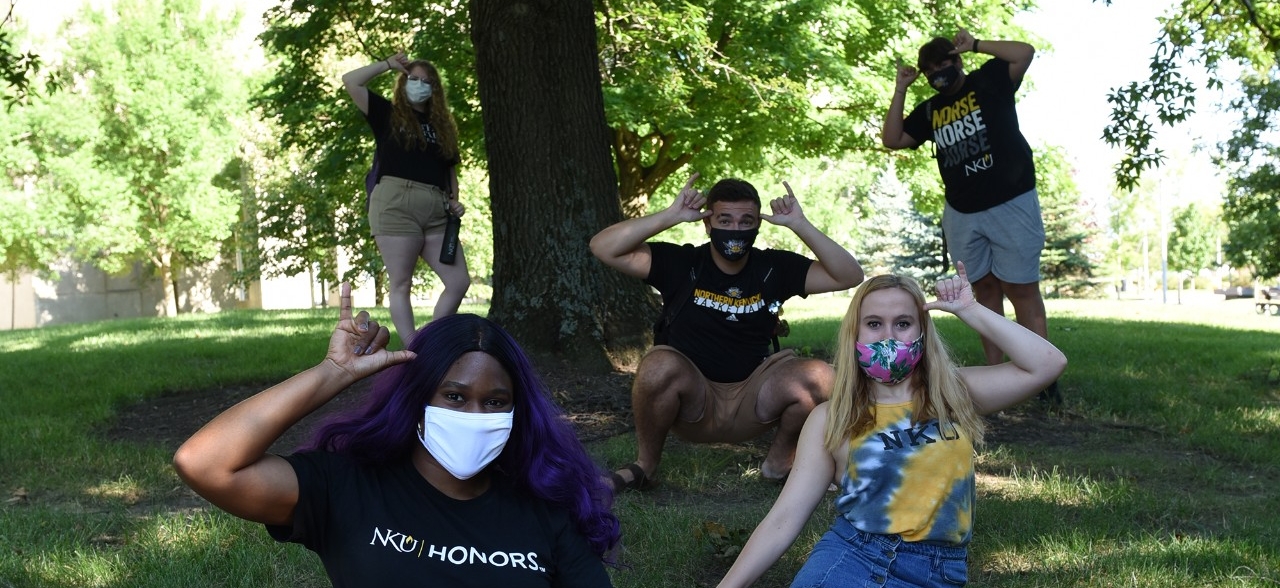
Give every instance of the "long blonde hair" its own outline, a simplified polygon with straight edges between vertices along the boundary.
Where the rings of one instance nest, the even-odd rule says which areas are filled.
[[[954,424],[977,445],[983,441],[984,423],[977,411],[945,343],[938,334],[935,325],[924,308],[925,300],[923,292],[915,280],[909,277],[896,275],[879,275],[868,280],[856,291],[840,327],[835,362],[835,376],[824,440],[828,450],[835,451],[855,436],[865,432],[875,424],[875,402],[871,392],[871,380],[859,366],[856,348],[862,305],[868,295],[876,291],[895,288],[909,293],[915,301],[923,339],[923,354],[908,383],[911,388],[913,418],[917,423],[933,418],[938,419],[944,430]]]
[[[425,60],[415,60],[406,66],[406,71],[412,71],[416,66],[427,70],[427,80],[433,89],[427,106],[428,122],[435,133],[440,146],[441,156],[446,160],[452,160],[458,155],[457,134],[456,124],[448,107],[444,89],[437,70],[434,65]],[[428,144],[405,90],[408,74],[403,70],[397,77],[392,101],[393,105],[390,121],[394,139],[406,150],[414,149],[427,150]]]

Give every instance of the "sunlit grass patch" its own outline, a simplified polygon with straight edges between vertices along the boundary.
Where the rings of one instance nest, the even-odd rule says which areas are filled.
[[[136,504],[146,496],[148,491],[127,474],[115,480],[99,484],[86,488],[86,494],[93,497],[102,498],[118,501],[126,505]]]

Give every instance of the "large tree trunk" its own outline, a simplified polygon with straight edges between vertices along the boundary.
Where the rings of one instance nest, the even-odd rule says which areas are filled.
[[[604,115],[592,2],[588,0],[471,0],[470,9],[478,86],[488,158],[494,242],[493,297],[489,316],[509,330],[530,353],[558,355],[591,370],[634,362],[647,343],[657,305],[646,286],[601,264],[590,254],[588,243],[594,232],[623,219],[610,152],[610,138]]]

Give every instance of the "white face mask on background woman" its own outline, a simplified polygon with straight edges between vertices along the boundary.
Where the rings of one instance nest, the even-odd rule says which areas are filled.
[[[472,413],[452,410],[428,405],[424,410],[423,424],[419,432],[419,440],[440,465],[456,478],[463,480],[473,477],[493,461],[501,452],[509,438],[513,423],[514,411],[499,413]]]
[[[432,86],[426,81],[411,75],[407,81],[405,87],[405,91],[408,98],[412,103],[417,104],[424,102],[430,98],[432,94]]]

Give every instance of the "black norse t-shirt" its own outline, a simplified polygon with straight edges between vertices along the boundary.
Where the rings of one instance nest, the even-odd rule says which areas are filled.
[[[678,313],[668,328],[668,343],[690,358],[706,378],[718,382],[738,382],[743,380],[772,352],[771,343],[775,320],[768,307],[773,302],[781,303],[794,296],[805,296],[805,282],[812,259],[788,251],[752,248],[745,268],[736,275],[724,274],[710,259],[709,245],[697,246],[650,242],[651,268],[646,282],[661,293],[664,305],[675,304],[679,306]],[[692,295],[682,303],[672,299],[688,291],[691,270],[698,271],[696,287]]]
[[[456,500],[431,487],[409,461],[384,467],[365,467],[343,455],[316,451],[286,456],[298,476],[300,492],[292,526],[266,526],[275,540],[300,543],[319,555],[334,587],[498,587],[505,588],[542,587],[603,588],[612,584],[601,562],[565,511],[549,508],[544,502],[521,495],[497,474],[489,491],[472,500]]]
[[[935,143],[937,165],[944,184],[947,203],[961,213],[975,213],[997,206],[1035,188],[1035,173],[1032,150],[1021,132],[1015,105],[1015,93],[1020,84],[1009,78],[1009,62],[993,57],[968,75],[959,92],[949,96],[937,94],[916,107],[904,121],[904,131],[921,144],[928,140]]]

